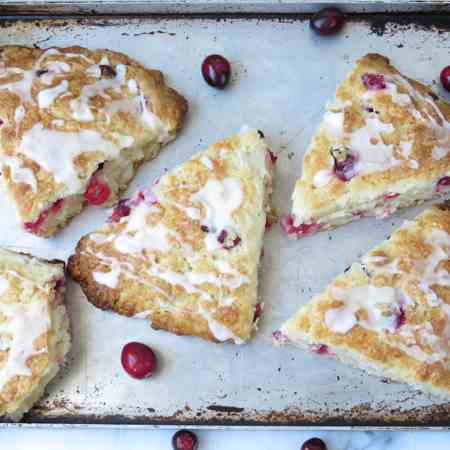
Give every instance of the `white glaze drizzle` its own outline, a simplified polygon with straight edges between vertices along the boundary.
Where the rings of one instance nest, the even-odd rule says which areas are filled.
[[[23,161],[18,158],[10,156],[1,156],[0,160],[4,166],[9,166],[11,178],[14,183],[24,183],[30,186],[33,192],[37,192],[37,180],[32,170],[29,168],[23,166]]]
[[[49,321],[48,306],[46,302],[37,300],[30,303],[22,303],[16,304],[0,303],[0,313],[6,317],[6,321],[0,325],[0,332],[2,345],[2,349],[9,349],[6,363],[0,371],[0,391],[14,376],[31,376],[32,372],[26,363],[31,356],[47,351],[47,347],[37,350],[35,346],[35,340],[48,331],[50,323]]]
[[[221,247],[217,239],[222,230],[227,230],[234,229],[236,225],[232,217],[232,213],[240,206],[243,199],[243,193],[240,180],[236,178],[229,177],[220,181],[215,179],[208,180],[204,187],[191,197],[191,201],[200,203],[203,207],[205,215],[202,224],[208,226],[209,232],[205,234],[205,244],[208,251],[212,251]]]
[[[69,85],[67,80],[63,80],[61,83],[51,88],[40,91],[38,95],[38,102],[39,108],[47,108],[51,106],[56,98],[67,91]]]
[[[119,156],[119,149],[111,142],[103,138],[101,134],[97,131],[84,129],[77,132],[66,132],[44,128],[42,123],[37,123],[30,129],[25,132],[22,140],[18,148],[18,152],[33,160],[39,161],[40,166],[45,170],[53,175],[54,179],[58,182],[64,183],[71,194],[78,191],[83,187],[83,182],[79,177],[73,160],[79,155],[86,152],[101,152],[107,158]]]

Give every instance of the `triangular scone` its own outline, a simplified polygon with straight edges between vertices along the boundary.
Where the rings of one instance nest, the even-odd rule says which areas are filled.
[[[175,133],[181,126],[187,107],[186,100],[165,84],[161,72],[147,69],[125,55],[107,50],[90,50],[78,47],[41,49],[13,46],[0,47],[0,167],[8,194],[14,203],[22,224],[27,231],[45,237],[52,235],[82,209],[84,203],[107,207],[115,202],[120,191],[125,189],[142,161],[154,158],[159,152],[161,146],[175,137]]]
[[[304,158],[301,178],[297,181],[293,197],[293,215],[284,217],[283,224],[288,233],[299,236],[337,226],[365,216],[384,217],[394,212],[397,208],[409,206],[446,193],[450,187],[450,105],[439,99],[429,87],[401,75],[384,56],[369,54],[357,61],[355,68],[337,90],[335,102],[328,107],[323,120]]]
[[[0,248],[0,415],[17,420],[40,399],[46,386],[56,375],[70,347],[69,321],[64,303],[65,279],[63,261],[47,261],[24,254],[16,253]]]
[[[209,340],[243,342],[250,337],[254,322],[257,298],[258,269],[269,206],[273,163],[269,149],[261,133],[251,129],[217,143],[161,177],[151,188],[141,191],[132,200],[122,200],[113,211],[109,225],[82,238],[69,262],[69,272],[81,286],[89,301],[99,308],[113,310],[123,315],[147,318],[155,329],[164,329],[181,335],[196,335]]]
[[[323,293],[316,296],[282,327],[281,333],[295,344],[310,346],[311,350],[335,355],[343,361],[364,369],[371,373],[406,382],[420,389],[450,399],[450,203],[430,208],[394,233],[391,238],[369,252],[360,263],[353,264],[345,273],[337,277]]]

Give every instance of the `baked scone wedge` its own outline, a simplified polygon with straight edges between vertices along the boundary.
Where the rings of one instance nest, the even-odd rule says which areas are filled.
[[[335,355],[344,362],[366,370],[371,373],[407,383],[426,392],[450,399],[450,258],[450,202],[429,208],[411,222],[407,222],[387,240],[364,256],[361,263],[355,263],[343,274],[337,277],[324,292],[316,296],[293,317],[284,324],[278,337],[284,336],[295,344],[308,347],[313,351]]]
[[[6,190],[14,204],[23,227],[30,232],[46,238],[62,227],[88,203],[98,206],[110,206],[117,200],[119,192],[126,188],[141,162],[154,158],[159,153],[160,147],[174,138],[177,130],[181,127],[187,107],[186,100],[165,84],[161,72],[147,69],[135,61],[122,54],[108,50],[90,50],[79,47],[40,49],[15,46],[2,46],[0,50],[0,166]]]
[[[338,87],[335,101],[327,107],[322,123],[316,133],[304,158],[301,178],[297,181],[293,195],[292,215],[284,216],[282,224],[290,235],[301,236],[321,230],[326,230],[365,216],[385,217],[393,213],[396,209],[417,204],[431,198],[443,196],[449,192],[450,184],[450,106],[441,99],[428,87],[403,75],[389,63],[388,58],[375,54],[368,54],[356,62],[356,66],[345,81]]]
[[[17,420],[40,399],[46,386],[56,375],[70,348],[69,322],[64,302],[65,284],[64,263],[60,261],[49,261],[0,248],[0,417]]]
[[[69,262],[68,268],[71,275],[81,286],[89,301],[99,308],[112,310],[120,314],[147,318],[155,329],[163,329],[182,335],[195,335],[216,342],[230,341],[241,343],[249,339],[259,313],[257,293],[258,269],[267,217],[270,213],[273,157],[262,134],[255,130],[243,130],[241,133],[214,144],[164,175],[151,187],[138,193],[134,198],[121,201],[113,211],[108,224],[101,229],[82,238]]]

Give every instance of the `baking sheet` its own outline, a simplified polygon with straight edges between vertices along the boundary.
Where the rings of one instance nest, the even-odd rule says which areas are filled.
[[[67,296],[73,332],[73,348],[67,366],[48,390],[48,394],[24,419],[27,424],[71,424],[148,426],[185,424],[219,426],[379,426],[449,426],[450,405],[428,397],[401,384],[387,383],[327,358],[305,353],[291,346],[278,348],[272,345],[271,333],[301,305],[370,248],[385,238],[404,220],[414,217],[423,207],[404,211],[384,221],[365,219],[335,230],[296,241],[287,238],[277,225],[267,233],[260,291],[265,308],[259,331],[247,345],[212,344],[196,338],[180,337],[151,329],[145,321],[126,318],[97,310],[86,302],[79,288],[69,281]],[[239,130],[243,124],[262,129],[279,155],[274,200],[280,214],[290,208],[289,200],[306,146],[323,113],[325,103],[332,98],[337,83],[343,79],[356,58],[368,52],[378,52],[390,57],[400,70],[415,78],[436,84],[441,68],[449,63],[449,15],[415,17],[397,16],[395,24],[386,16],[354,16],[339,36],[319,39],[310,32],[307,18],[301,16],[263,17],[166,17],[65,19],[44,21],[3,21],[0,30],[0,44],[38,45],[42,47],[74,45],[106,47],[124,52],[150,67],[162,69],[167,75],[168,81],[189,99],[190,111],[186,125],[179,138],[163,150],[159,157],[141,168],[129,191],[150,184],[156,177],[188,158],[208,144]],[[80,237],[103,223],[108,212],[89,207],[55,238],[45,240],[23,233],[17,225],[13,211],[1,193],[0,244],[46,257],[67,259]],[[132,380],[120,367],[120,350],[130,340],[144,341],[158,352],[161,369],[155,377],[145,381]],[[209,53],[223,54],[230,59],[233,69],[232,84],[224,91],[213,90],[204,83],[199,69],[202,59]]]
[[[125,13],[140,14],[157,13],[161,14],[206,13],[306,13],[313,12],[326,5],[335,5],[334,0],[195,0],[44,0],[2,0],[2,12],[7,13],[29,14],[34,13],[41,14],[45,13],[56,14],[121,14]],[[427,0],[426,2],[418,0],[380,0],[376,1],[370,0],[339,1],[345,11],[360,12],[414,11],[433,11],[450,10],[450,2],[446,0]]]

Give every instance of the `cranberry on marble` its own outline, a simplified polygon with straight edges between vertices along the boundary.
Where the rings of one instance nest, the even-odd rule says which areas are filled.
[[[332,355],[334,354],[330,351],[328,346],[324,344],[312,344],[310,347],[311,351],[318,354],[323,355]]]
[[[386,88],[386,86],[385,79],[383,74],[374,74],[369,73],[362,75],[362,81],[368,90],[381,90]]]
[[[325,443],[322,439],[318,438],[311,438],[303,443],[301,450],[327,450],[327,447]]]
[[[174,434],[172,440],[172,444],[173,450],[198,450],[198,439],[196,435],[192,432],[187,430],[180,430]]]

